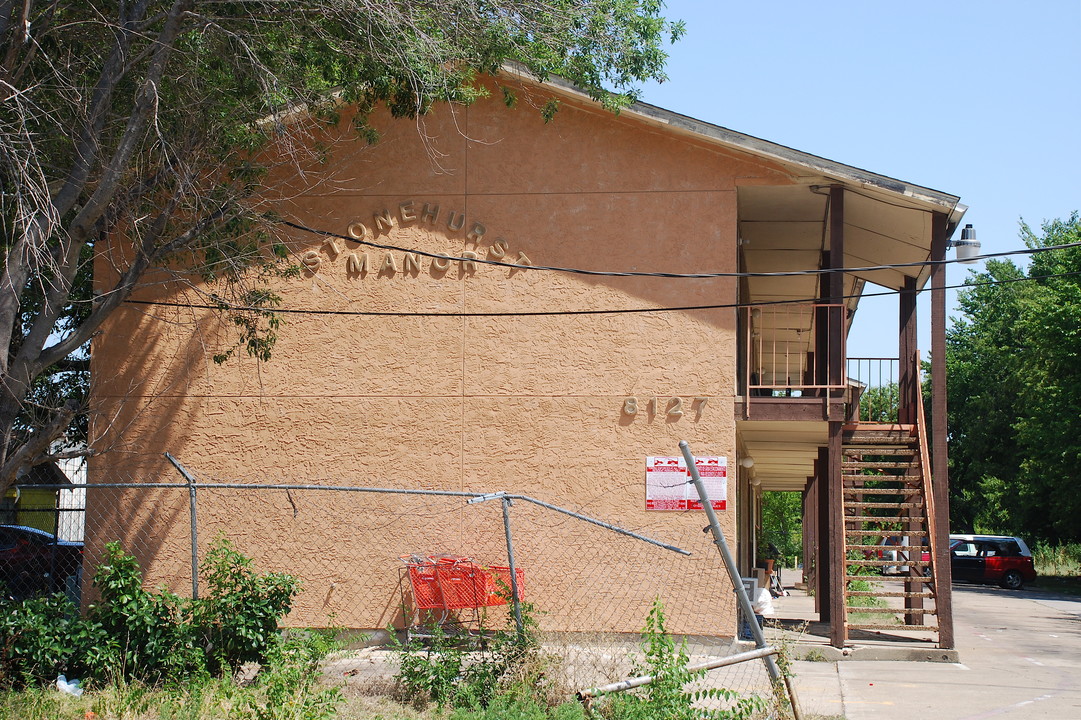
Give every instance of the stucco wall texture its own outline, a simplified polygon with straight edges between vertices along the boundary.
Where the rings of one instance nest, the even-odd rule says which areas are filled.
[[[178,478],[161,457],[168,450],[200,479],[524,493],[692,550],[690,559],[518,502],[511,511],[517,560],[526,573],[527,595],[549,630],[638,631],[654,596],[666,600],[672,632],[730,636],[735,628],[732,591],[698,513],[645,511],[645,457],[678,454],[678,440],[688,440],[696,454],[734,456],[735,311],[731,309],[577,315],[562,312],[724,304],[736,301],[735,280],[601,277],[466,264],[405,255],[288,229],[303,276],[274,285],[288,310],[451,314],[394,316],[287,314],[270,363],[239,355],[219,367],[210,360],[235,335],[213,312],[193,307],[124,305],[93,344],[96,445],[106,452],[91,461],[93,481]],[[549,124],[533,106],[544,102],[543,88],[520,86],[521,106],[512,110],[495,100],[437,111],[419,122],[375,116],[383,137],[369,147],[343,126],[324,137],[330,159],[301,173],[278,172],[268,180],[267,205],[297,224],[408,249],[572,268],[675,272],[736,271],[737,186],[791,181],[775,166],[567,99]],[[297,572],[306,584],[288,623],[373,628],[400,621],[399,556],[410,552],[456,552],[496,566],[507,563],[499,503],[466,506],[462,499],[355,494],[212,491],[199,493],[200,544],[205,547],[219,530],[264,568]],[[91,513],[90,538],[130,541],[147,570],[147,581],[183,590],[190,577],[186,492],[119,493]],[[183,304],[206,302],[197,291],[172,282],[149,288],[139,297]],[[729,542],[735,544],[735,468],[731,468],[728,509],[720,513]],[[458,313],[552,312],[530,316],[454,316]],[[627,397],[637,398],[637,414],[625,413]],[[97,267],[104,278],[111,260],[103,254]],[[685,412],[668,415],[678,397]],[[367,272],[354,272],[367,253]]]

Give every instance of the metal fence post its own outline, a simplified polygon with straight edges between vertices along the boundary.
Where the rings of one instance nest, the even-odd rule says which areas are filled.
[[[719,551],[736,593],[740,611],[750,627],[757,648],[763,648],[767,646],[762,629],[758,623],[735,561],[730,551],[716,515],[695,464],[694,458],[686,441],[680,441],[679,446],[687,465],[688,472],[697,491],[701,503],[707,515],[715,544]],[[777,666],[771,656],[766,656],[765,661],[771,679],[775,684],[782,679]]]
[[[762,629],[756,618],[736,563],[730,551],[716,515],[698,471],[688,443],[680,440],[679,446],[688,468],[688,472],[697,491],[701,503],[707,515],[714,540],[734,586],[741,611],[748,620],[757,648],[762,649],[767,647]],[[772,654],[763,658],[773,686],[777,689],[782,683],[787,693],[795,720],[802,720],[802,712],[790,676],[786,675],[782,676]]]
[[[176,468],[186,480],[189,493],[190,515],[191,570],[192,580],[192,600],[198,600],[199,596],[198,542],[197,519],[197,481],[170,453],[166,452],[165,456]]]
[[[522,618],[520,596],[517,579],[509,512],[512,502],[510,498],[504,496],[501,499],[509,569],[511,581],[511,588],[514,617],[518,635],[520,640],[524,631],[524,627]]]

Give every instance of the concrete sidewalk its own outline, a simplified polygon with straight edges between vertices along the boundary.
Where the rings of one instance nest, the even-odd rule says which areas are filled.
[[[805,719],[842,718],[849,720],[908,720],[927,716],[939,720],[1006,720],[1034,718],[1081,718],[1081,599],[1041,592],[1037,586],[1017,592],[972,585],[954,585],[954,602],[956,650],[943,652],[927,639],[894,633],[877,633],[854,637],[847,652],[828,646],[828,628],[817,622],[813,599],[800,591],[776,600],[777,618],[767,633],[773,642],[788,642],[796,649],[793,669],[798,697]],[[785,586],[790,585],[790,571],[784,571]]]
[[[853,660],[947,662],[957,662],[959,658],[956,650],[941,650],[937,648],[937,634],[929,631],[894,630],[882,631],[852,630],[849,634],[849,646],[841,650],[830,645],[829,625],[818,621],[814,598],[801,588],[802,574],[798,569],[783,569],[782,574],[783,585],[790,595],[773,599],[775,614],[766,618],[767,636],[775,640],[784,639],[793,645],[795,658],[830,661]]]

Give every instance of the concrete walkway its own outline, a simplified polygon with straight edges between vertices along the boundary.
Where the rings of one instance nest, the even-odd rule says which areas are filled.
[[[796,641],[798,659],[793,664],[799,700],[806,718],[845,718],[849,720],[910,720],[918,717],[939,720],[970,720],[1046,718],[1081,719],[1081,600],[1042,592],[1037,585],[1014,593],[995,587],[957,584],[954,589],[956,651],[952,654],[936,650],[932,643],[912,637],[898,641],[885,636],[854,639],[848,654],[829,648],[825,630],[813,621]],[[776,600],[780,628],[768,631],[777,642],[785,635],[791,642],[798,622],[816,620],[812,598],[792,590],[792,596]]]
[[[794,646],[796,658],[834,661],[843,660],[903,660],[933,662],[955,662],[959,659],[956,650],[938,650],[936,633],[928,631],[897,630],[881,631],[851,630],[849,636],[849,646],[843,649],[834,648],[830,643],[829,625],[818,621],[814,598],[801,589],[802,573],[797,569],[784,569],[782,573],[783,586],[790,595],[773,599],[775,614],[766,618],[769,636],[778,640],[783,638]],[[890,598],[891,602],[900,610],[902,600]]]

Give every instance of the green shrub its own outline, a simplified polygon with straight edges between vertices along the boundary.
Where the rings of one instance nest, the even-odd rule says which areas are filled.
[[[677,645],[666,629],[662,602],[656,599],[648,615],[642,645],[643,659],[633,662],[635,674],[653,676],[652,682],[637,689],[610,696],[602,707],[605,715],[612,720],[733,720],[747,718],[766,707],[766,700],[756,696],[740,698],[737,694],[724,688],[688,689],[689,685],[705,676],[706,670],[688,670],[689,660],[684,643]],[[706,701],[724,704],[725,708],[706,709],[696,705]]]
[[[79,678],[85,674],[88,664],[94,664],[100,647],[105,643],[105,635],[100,625],[81,619],[75,606],[63,594],[17,601],[7,600],[0,603],[0,682],[5,687],[22,687],[33,684],[37,679],[54,680],[60,673]]]
[[[509,612],[506,627],[494,633],[485,632],[483,625],[478,634],[455,638],[447,636],[439,625],[430,627],[427,643],[415,638],[408,643],[396,645],[401,668],[396,678],[404,693],[414,700],[435,702],[438,706],[471,709],[485,709],[500,692],[512,688],[531,688],[532,698],[540,702],[540,680],[550,659],[542,654],[537,636],[533,607],[527,603],[521,603],[523,629],[519,632]]]
[[[262,693],[262,702],[248,702],[248,714],[255,720],[327,720],[335,716],[337,707],[344,698],[339,687],[320,687],[320,665],[329,653],[339,646],[330,631],[310,631],[302,633],[293,633],[272,645],[266,654],[264,667],[256,679],[256,689]]]
[[[278,573],[256,574],[249,559],[240,554],[224,539],[217,540],[202,567],[210,590],[206,598],[194,601],[163,590],[151,592],[143,588],[143,576],[139,563],[116,543],[109,543],[93,580],[101,599],[92,605],[83,619],[75,607],[61,596],[0,603],[0,679],[6,686],[53,682],[59,673],[91,680],[160,684],[199,681],[234,670],[247,661],[261,662],[278,646],[278,620],[288,611],[300,584],[292,577]]]
[[[261,662],[277,637],[279,620],[290,611],[292,601],[299,589],[299,582],[291,576],[281,573],[256,573],[251,560],[240,553],[225,538],[220,538],[207,554],[201,569],[209,588],[207,597],[196,602],[194,608],[194,621],[208,654],[208,670],[215,674],[235,670],[247,662]]]
[[[454,705],[457,698],[459,680],[461,676],[465,653],[452,639],[447,636],[441,626],[433,625],[428,632],[427,644],[418,638],[412,638],[405,644],[394,642],[399,660],[399,669],[396,680],[407,695],[416,702],[434,702],[440,707]]]
[[[89,608],[88,619],[101,627],[108,639],[108,649],[102,653],[103,665],[91,669],[93,676],[103,680],[114,673],[125,679],[135,679],[153,683],[205,674],[206,665],[198,634],[192,623],[192,601],[162,590],[155,594],[143,588],[141,569],[136,559],[123,551],[118,543],[108,543],[103,560],[98,567],[93,582],[100,592],[100,600]]]

